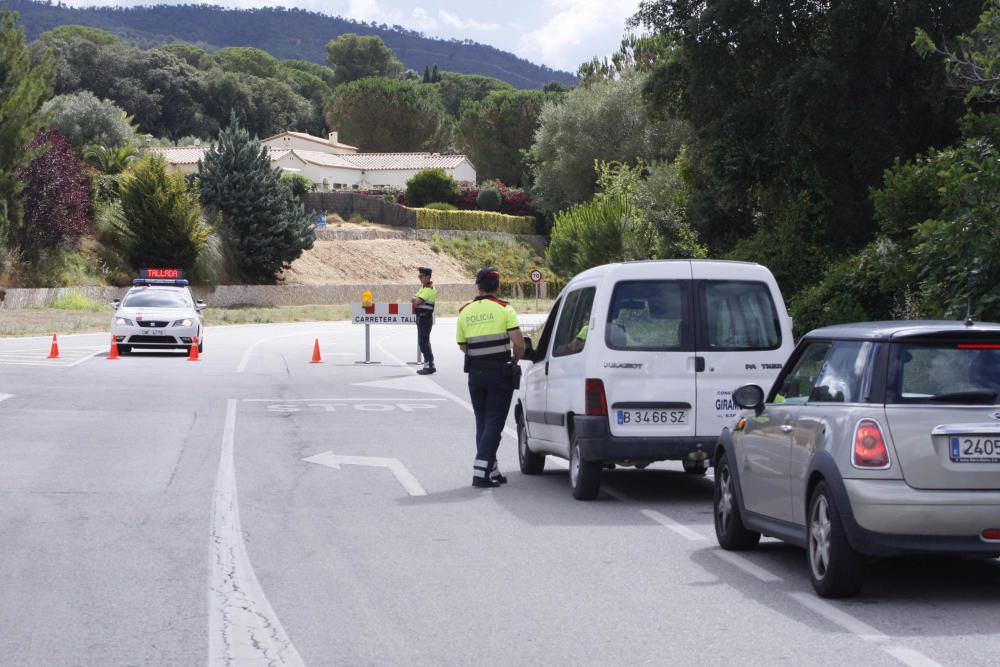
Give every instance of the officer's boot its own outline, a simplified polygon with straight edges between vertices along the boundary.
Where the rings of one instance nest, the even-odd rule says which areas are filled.
[[[472,483],[472,487],[487,488],[494,488],[500,486],[501,482],[492,479],[490,474],[492,469],[488,462],[478,459],[474,462],[474,475]]]
[[[424,375],[434,374],[436,371],[433,361],[424,363],[424,367],[417,371],[417,374]]]
[[[490,472],[490,479],[495,482],[499,484],[506,484],[509,480],[499,470],[498,466],[495,462],[492,469]]]

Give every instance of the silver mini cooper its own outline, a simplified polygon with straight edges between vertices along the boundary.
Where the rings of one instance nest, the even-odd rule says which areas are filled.
[[[763,533],[806,548],[812,586],[824,598],[856,595],[862,585],[867,557],[912,554],[1000,556],[1000,323],[904,321],[838,325],[812,331],[800,341],[767,395],[757,385],[746,385],[734,392],[734,402],[745,411],[732,428],[723,431],[715,456],[714,519],[719,545],[730,550],[754,548]]]

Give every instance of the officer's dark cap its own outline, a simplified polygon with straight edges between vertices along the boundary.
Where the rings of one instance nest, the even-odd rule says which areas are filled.
[[[428,267],[418,267],[418,273],[424,275],[431,276],[432,274],[432,269]]]
[[[493,282],[498,283],[500,275],[498,270],[493,267],[487,267],[482,269],[477,273],[476,280],[476,285],[481,285],[485,282]]]

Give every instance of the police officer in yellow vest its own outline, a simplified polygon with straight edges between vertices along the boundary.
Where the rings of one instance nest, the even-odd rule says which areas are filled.
[[[428,267],[418,267],[418,276],[422,287],[411,300],[416,316],[419,349],[424,360],[424,367],[416,372],[419,374],[426,375],[435,373],[434,357],[430,342],[430,335],[434,320],[433,316],[437,294],[431,278],[432,269]]]
[[[480,295],[459,310],[457,328],[457,341],[466,357],[465,368],[469,375],[468,384],[476,422],[476,459],[474,463],[473,487],[494,488],[507,481],[497,468],[496,455],[509,410],[515,385],[515,375],[520,372],[517,363],[524,354],[525,345],[515,310],[506,302],[496,297],[499,284],[499,272],[490,266],[479,271],[475,279]]]

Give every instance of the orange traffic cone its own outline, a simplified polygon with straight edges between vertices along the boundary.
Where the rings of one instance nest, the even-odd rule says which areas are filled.
[[[107,359],[110,360],[115,360],[119,359],[119,353],[115,337],[113,335],[111,341],[111,345]]]
[[[48,356],[49,359],[54,359],[59,358],[59,352],[56,333],[53,333],[52,341],[49,355]]]
[[[315,364],[322,363],[318,338],[315,340],[311,363]]]
[[[192,342],[189,354],[188,361],[199,361],[200,359],[198,349],[198,340],[196,336],[192,338]]]

